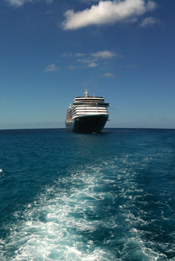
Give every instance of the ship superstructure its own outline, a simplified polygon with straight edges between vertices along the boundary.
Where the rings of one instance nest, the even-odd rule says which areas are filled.
[[[105,103],[104,98],[102,97],[93,96],[89,96],[88,91],[86,89],[85,96],[81,97],[75,97],[73,101],[73,105],[70,105],[68,110],[67,111],[66,120],[65,124],[67,129],[74,132],[85,133],[90,133],[94,132],[97,133],[101,132],[101,131],[105,125],[109,115],[107,109],[109,105],[109,103]]]

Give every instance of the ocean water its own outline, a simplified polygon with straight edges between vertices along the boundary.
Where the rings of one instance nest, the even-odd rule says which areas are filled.
[[[26,130],[0,131],[0,261],[45,261],[57,260],[78,261],[139,260],[175,260],[175,130],[105,129],[103,134],[82,134],[66,133],[64,129],[55,129],[53,130]]]

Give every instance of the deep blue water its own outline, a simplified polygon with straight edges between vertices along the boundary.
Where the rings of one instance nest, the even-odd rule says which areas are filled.
[[[111,129],[105,129],[104,134],[82,134],[66,133],[64,129],[56,129],[52,130],[24,130],[0,131],[0,261],[14,261],[19,260],[23,261],[66,260],[86,261],[129,260],[175,260],[175,130]]]

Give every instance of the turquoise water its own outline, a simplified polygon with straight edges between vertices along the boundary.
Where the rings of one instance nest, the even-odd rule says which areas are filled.
[[[0,131],[0,260],[4,261],[31,260],[35,261],[52,260],[100,261],[115,260],[175,260],[175,130],[149,130],[127,129],[107,129],[101,134],[83,134],[66,133],[64,129],[55,129],[53,130],[26,130]]]

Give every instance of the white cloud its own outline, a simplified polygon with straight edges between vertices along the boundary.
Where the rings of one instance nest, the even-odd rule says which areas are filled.
[[[77,58],[78,57],[83,57],[87,55],[83,53],[82,53],[76,53]]]
[[[99,51],[101,52],[93,53],[92,56],[93,57],[101,59],[106,59],[114,57],[116,54],[112,52],[108,51]]]
[[[108,78],[112,78],[116,76],[115,75],[111,73],[106,73],[101,76]]]
[[[96,5],[92,5],[91,9],[86,9],[82,11],[76,12],[72,11],[74,10],[69,10],[64,14],[66,18],[62,25],[64,30],[74,30],[91,25],[111,24],[116,22],[129,21],[133,22],[135,17],[140,16],[149,11],[151,11],[156,8],[156,3],[152,1],[145,2],[147,1],[143,0],[125,0],[123,1],[119,0],[116,0],[112,1],[101,1]]]
[[[107,59],[114,58],[112,57],[116,56],[116,54],[112,52],[108,51],[98,51],[100,52],[93,53],[88,55],[87,53],[87,55],[83,54],[83,58],[81,58],[80,54],[78,57],[80,58],[76,61],[86,64],[88,64],[88,67],[96,67],[98,65],[97,62],[99,63],[101,61]]]
[[[17,7],[20,7],[27,3],[38,2],[42,0],[5,0],[9,5]],[[45,0],[46,3],[50,3],[54,0]]]
[[[142,22],[140,26],[143,27],[147,27],[155,24],[159,22],[154,18],[152,17],[148,17],[146,18],[142,21]]]
[[[58,71],[58,67],[54,64],[52,64],[48,65],[45,69],[45,72],[53,72]]]
[[[90,64],[89,62],[88,67],[92,68],[97,66],[98,64],[93,62],[91,63]]]
[[[74,53],[76,54],[70,53],[65,53],[61,56],[64,58],[67,58],[71,60],[71,63],[75,64],[76,63],[83,64],[83,68],[85,66],[91,68],[95,67],[99,65],[108,59],[108,60],[114,58],[115,56],[120,57],[121,57],[120,55],[116,55],[116,53],[106,50],[104,51],[100,51],[93,53]],[[71,69],[72,69],[72,65],[68,68]]]
[[[22,0],[6,0],[6,3],[7,1],[10,5],[19,7],[23,5],[24,3],[24,1]]]

